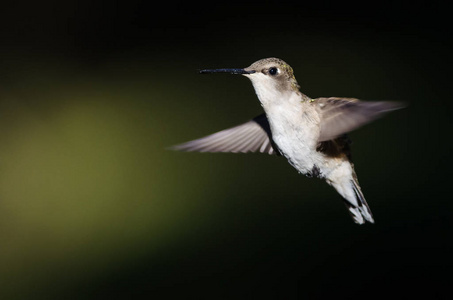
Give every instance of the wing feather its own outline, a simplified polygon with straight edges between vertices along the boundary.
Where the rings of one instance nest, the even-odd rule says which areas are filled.
[[[317,105],[318,110],[321,116],[321,124],[319,142],[331,140],[341,135],[351,131],[372,121],[384,115],[384,114],[403,107],[405,106],[398,102],[382,101],[359,101],[358,99],[350,98],[340,98],[332,97],[330,98],[320,98],[314,99],[313,104]]]
[[[272,141],[272,137],[267,117],[263,114],[245,123],[207,136],[202,138],[171,147],[170,149],[183,151],[206,152],[230,152],[237,153],[258,152],[272,154],[278,154],[279,152],[275,147]]]

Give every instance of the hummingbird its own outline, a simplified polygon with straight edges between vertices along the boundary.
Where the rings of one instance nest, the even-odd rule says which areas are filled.
[[[264,112],[264,113],[240,125],[194,140],[172,147],[173,150],[204,152],[227,152],[238,153],[257,152],[283,156],[302,175],[323,179],[339,193],[355,223],[360,224],[367,222],[374,223],[374,218],[360,187],[351,157],[350,138],[345,134],[382,116],[386,113],[403,107],[401,103],[388,101],[363,101],[353,98],[329,97],[311,98],[302,93],[294,75],[293,69],[283,60],[276,58],[266,58],[257,61],[245,68],[221,69],[207,69],[199,71],[201,74],[218,73],[240,74],[250,79]]]

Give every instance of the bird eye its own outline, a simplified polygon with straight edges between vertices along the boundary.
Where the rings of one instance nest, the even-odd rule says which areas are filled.
[[[268,73],[273,76],[277,74],[278,73],[278,69],[275,67],[271,67],[270,69],[269,67]]]

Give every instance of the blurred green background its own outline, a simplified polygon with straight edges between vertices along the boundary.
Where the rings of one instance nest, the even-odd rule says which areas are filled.
[[[256,3],[213,2],[85,1],[6,1],[0,12],[0,299],[171,299],[178,296],[200,299],[245,299],[269,296],[276,299],[379,298],[426,296],[430,299],[446,299],[452,265],[451,136],[451,33],[447,29],[446,9],[439,2],[419,3],[400,2],[365,4],[264,1]],[[330,96],[356,97],[367,100],[399,100],[410,106],[352,133],[355,166],[363,189],[375,216],[375,225],[355,226],[335,191],[322,181],[301,176],[282,158],[256,154],[208,154],[168,152],[167,147],[238,124],[262,113],[250,82],[241,76],[198,76],[198,68],[245,67],[259,59],[272,56],[282,58],[293,67],[302,91],[311,97]]]

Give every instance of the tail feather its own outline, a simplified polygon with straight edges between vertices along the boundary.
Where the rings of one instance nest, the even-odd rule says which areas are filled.
[[[351,199],[344,199],[345,204],[349,211],[349,212],[355,223],[359,224],[363,224],[367,221],[374,224],[374,219],[370,209],[367,203],[359,185],[356,176],[351,182],[352,189],[354,192],[354,201],[351,201]]]
[[[365,219],[367,221],[371,223],[374,223],[374,219],[371,211],[367,203],[363,194],[356,178],[355,178],[352,182],[353,189],[358,200],[359,205],[358,208],[361,214]]]
[[[354,222],[358,224],[364,224],[365,222],[365,221],[362,214],[358,208],[352,205],[348,201],[344,199],[344,202],[347,208],[350,215],[353,219]]]
[[[358,224],[363,224],[366,222],[374,223],[373,215],[372,214],[359,185],[355,172],[353,172],[351,177],[347,178],[344,177],[336,178],[336,181],[328,180],[327,182],[333,186],[342,197],[347,208],[354,222]]]

